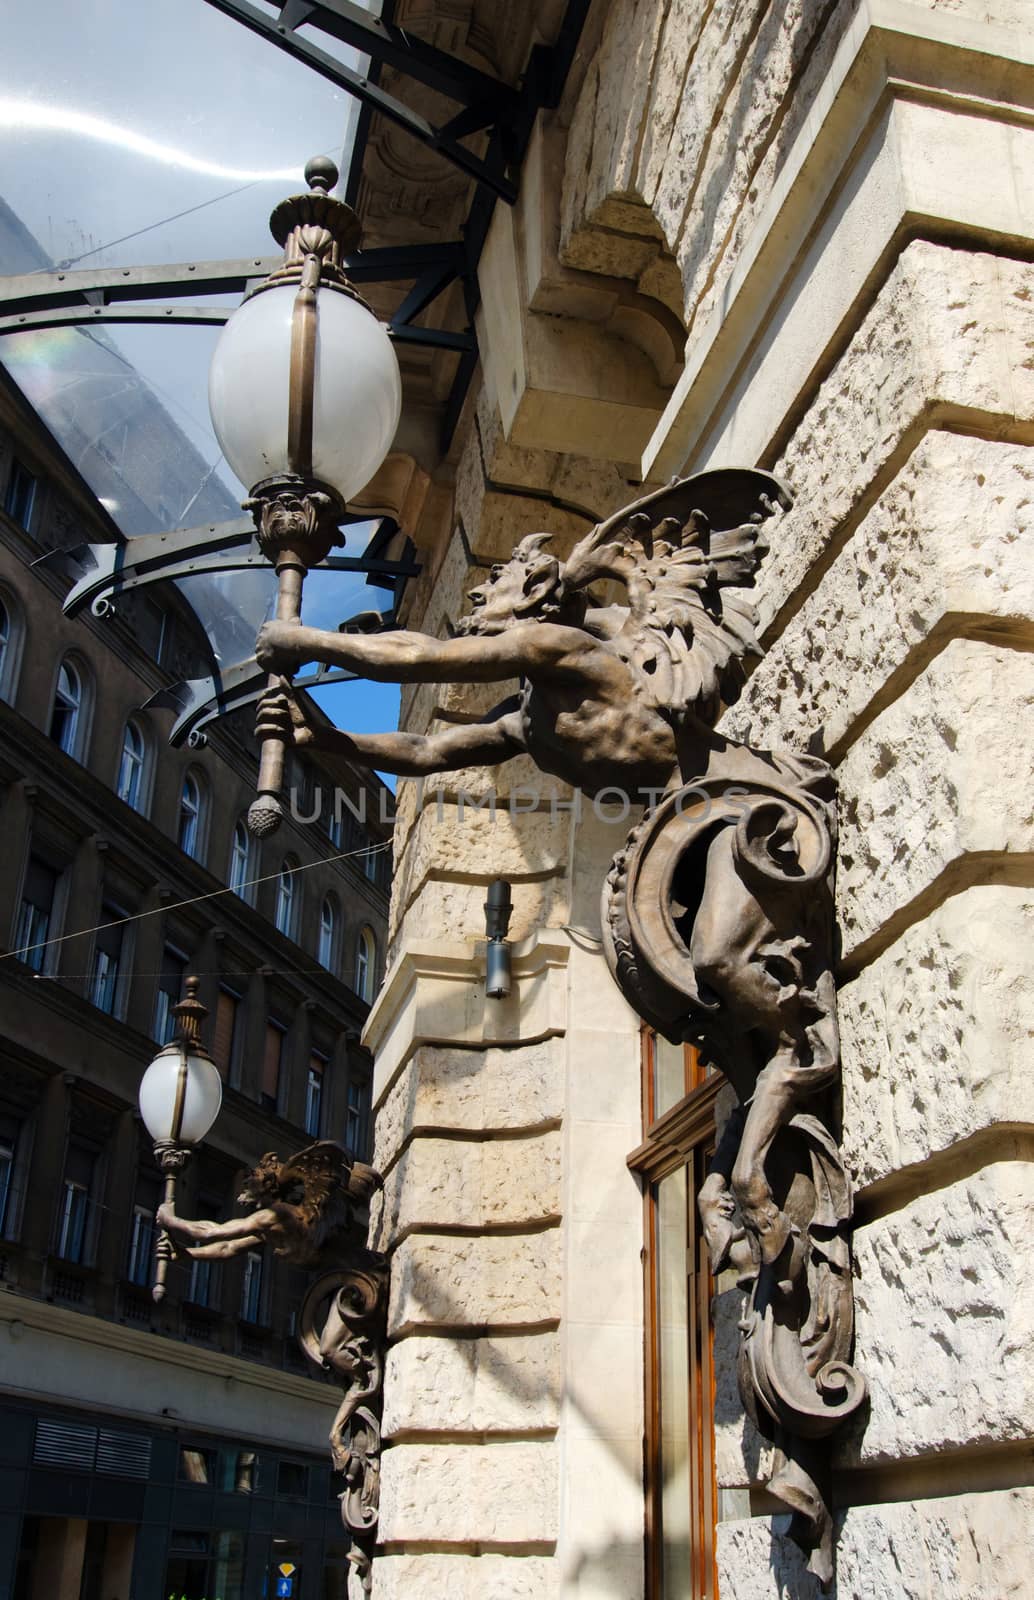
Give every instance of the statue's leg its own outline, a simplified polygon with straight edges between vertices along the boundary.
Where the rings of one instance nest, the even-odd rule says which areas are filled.
[[[742,1105],[737,1105],[728,1118],[709,1167],[708,1174],[698,1192],[697,1207],[709,1252],[711,1271],[715,1276],[728,1262],[732,1245],[742,1234],[742,1229],[735,1216],[735,1200],[730,1188],[733,1169],[743,1130],[745,1113]]]
[[[763,1262],[772,1263],[779,1257],[793,1231],[793,1224],[776,1203],[765,1170],[766,1159],[778,1134],[795,1114],[800,1088],[797,1051],[786,1041],[760,1073],[746,1118],[731,1176],[733,1189],[744,1223],[758,1239]]]

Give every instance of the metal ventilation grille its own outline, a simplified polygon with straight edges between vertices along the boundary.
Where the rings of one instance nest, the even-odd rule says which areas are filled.
[[[56,1466],[65,1470],[94,1471],[110,1475],[145,1480],[149,1477],[151,1461],[151,1441],[149,1437],[74,1424],[37,1420],[34,1449],[34,1462],[41,1465]]]
[[[34,1463],[57,1466],[71,1470],[93,1471],[97,1438],[97,1428],[73,1424],[37,1420],[33,1455]]]
[[[149,1477],[151,1462],[151,1439],[146,1436],[117,1432],[101,1429],[98,1436],[96,1467],[98,1472],[125,1477],[145,1480]]]

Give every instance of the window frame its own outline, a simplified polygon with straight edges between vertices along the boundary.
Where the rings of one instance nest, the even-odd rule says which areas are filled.
[[[331,972],[337,971],[338,949],[340,942],[341,914],[336,898],[332,892],[327,892],[321,902],[317,941],[317,960],[324,969]],[[329,919],[325,916],[329,911]]]
[[[152,764],[151,757],[151,742],[145,729],[138,719],[131,717],[125,721],[115,784],[116,796],[140,815],[146,817],[149,811]],[[127,757],[136,767],[136,781],[135,790],[131,780],[123,791],[123,776],[127,762]],[[127,740],[132,731],[140,741],[139,753],[127,753]]]
[[[89,670],[75,653],[70,653],[63,656],[57,664],[46,731],[53,743],[72,760],[84,766],[89,742],[89,723],[92,704],[92,682]],[[58,696],[64,693],[61,683],[62,673],[72,673],[79,686],[78,698],[73,705],[61,708],[71,712],[71,732],[66,735],[63,729],[59,737],[55,732],[55,719],[59,709]]]
[[[346,1151],[352,1158],[365,1159],[368,1139],[368,1127],[370,1084],[368,1080],[353,1075],[349,1077],[346,1092],[344,1143]],[[357,1137],[353,1142],[351,1135],[353,1124],[357,1130]]]
[[[366,1004],[372,1003],[376,980],[377,945],[375,937],[370,927],[364,924],[358,932],[356,940],[353,985],[355,993]]]
[[[254,886],[251,880],[253,875],[253,839],[245,818],[241,816],[236,823],[231,838],[227,878],[228,887],[246,904],[253,905]],[[235,866],[239,860],[243,863],[241,876],[239,881]],[[240,850],[237,842],[242,836],[244,841],[244,849]]]
[[[628,1167],[643,1180],[645,1373],[646,1600],[676,1600],[674,1590],[664,1588],[662,1369],[660,1314],[660,1184],[682,1169],[686,1170],[687,1382],[687,1459],[689,1470],[689,1514],[696,1536],[690,1545],[691,1589],[680,1584],[677,1600],[716,1600],[718,1594],[716,1556],[718,1492],[715,1464],[713,1331],[711,1308],[715,1288],[695,1202],[715,1144],[715,1104],[725,1079],[719,1072],[704,1070],[692,1045],[683,1046],[684,1094],[655,1117],[658,1084],[656,1033],[645,1024],[641,1027],[644,1142],[627,1156]]]
[[[139,1287],[147,1288],[151,1286],[154,1264],[155,1232],[155,1213],[153,1209],[138,1202],[134,1202],[131,1215],[126,1271],[127,1281]],[[140,1246],[143,1240],[145,1247],[141,1253]]]
[[[251,1327],[265,1327],[264,1294],[266,1271],[265,1251],[261,1250],[249,1250],[243,1255],[239,1320]]]
[[[276,882],[276,899],[273,918],[275,929],[285,937],[294,941],[298,918],[300,897],[294,880],[298,872],[299,864],[295,857],[288,855],[283,858]]]
[[[177,843],[185,855],[199,864],[205,865],[208,803],[207,786],[203,777],[196,768],[191,767],[184,772],[180,789],[179,807],[177,819]],[[187,797],[188,785],[193,787],[195,800],[189,804]]]
[[[132,965],[132,936],[133,924],[128,920],[131,914],[115,902],[102,898],[91,954],[87,998],[96,1009],[117,1020],[125,1020]],[[102,1004],[97,992],[100,975],[98,971],[98,958],[103,952],[101,940],[111,929],[100,925],[113,923],[117,925],[119,947],[109,1005]],[[119,923],[118,919],[127,919]]]
[[[163,979],[167,976],[163,970],[159,972],[155,992],[154,1010],[152,1022],[152,1037],[161,1045],[169,1043],[175,1032],[175,1019],[172,1015],[172,1008],[182,997],[184,981],[190,961],[190,955],[167,938],[162,944],[161,965],[164,969],[166,956],[170,956],[180,967],[178,992],[173,996],[171,991],[163,987]],[[163,1022],[163,1031],[159,1031],[158,1021],[160,1014]],[[161,1004],[164,996],[167,1004]]]
[[[57,862],[45,849],[40,849],[30,837],[24,861],[12,930],[12,952],[23,950],[27,952],[17,958],[37,973],[48,976],[57,973],[59,947],[56,942],[60,935],[68,886],[66,866]],[[54,885],[42,940],[37,937],[38,929],[26,930],[22,926],[26,903],[26,892],[34,863],[54,876]],[[38,946],[38,951],[31,950],[32,945]]]
[[[7,620],[6,636],[0,638],[0,700],[13,707],[16,702],[25,638],[25,621],[24,612],[19,597],[5,584],[0,586],[0,608]]]
[[[34,472],[17,456],[12,456],[4,490],[3,505],[4,512],[23,532],[32,535],[35,516],[41,497],[42,480],[39,474]],[[27,485],[27,503],[23,510],[18,509],[19,489]]]
[[[303,1125],[306,1133],[314,1139],[320,1138],[323,1118],[323,1105],[327,1073],[329,1066],[329,1058],[321,1051],[313,1049],[310,1051],[306,1082],[306,1093]]]

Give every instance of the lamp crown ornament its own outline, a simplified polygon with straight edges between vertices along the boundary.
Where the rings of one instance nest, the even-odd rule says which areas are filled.
[[[171,1009],[171,1014],[175,1017],[177,1025],[174,1044],[182,1040],[193,1053],[211,1059],[208,1051],[201,1038],[201,1026],[210,1013],[199,997],[200,981],[197,976],[189,976],[185,979],[183,996]]]

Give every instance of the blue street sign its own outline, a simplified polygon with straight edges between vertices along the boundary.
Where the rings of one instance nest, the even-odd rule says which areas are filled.
[[[276,1590],[277,1600],[290,1600],[293,1595],[293,1577],[286,1577],[280,1576],[277,1581],[277,1588]]]

